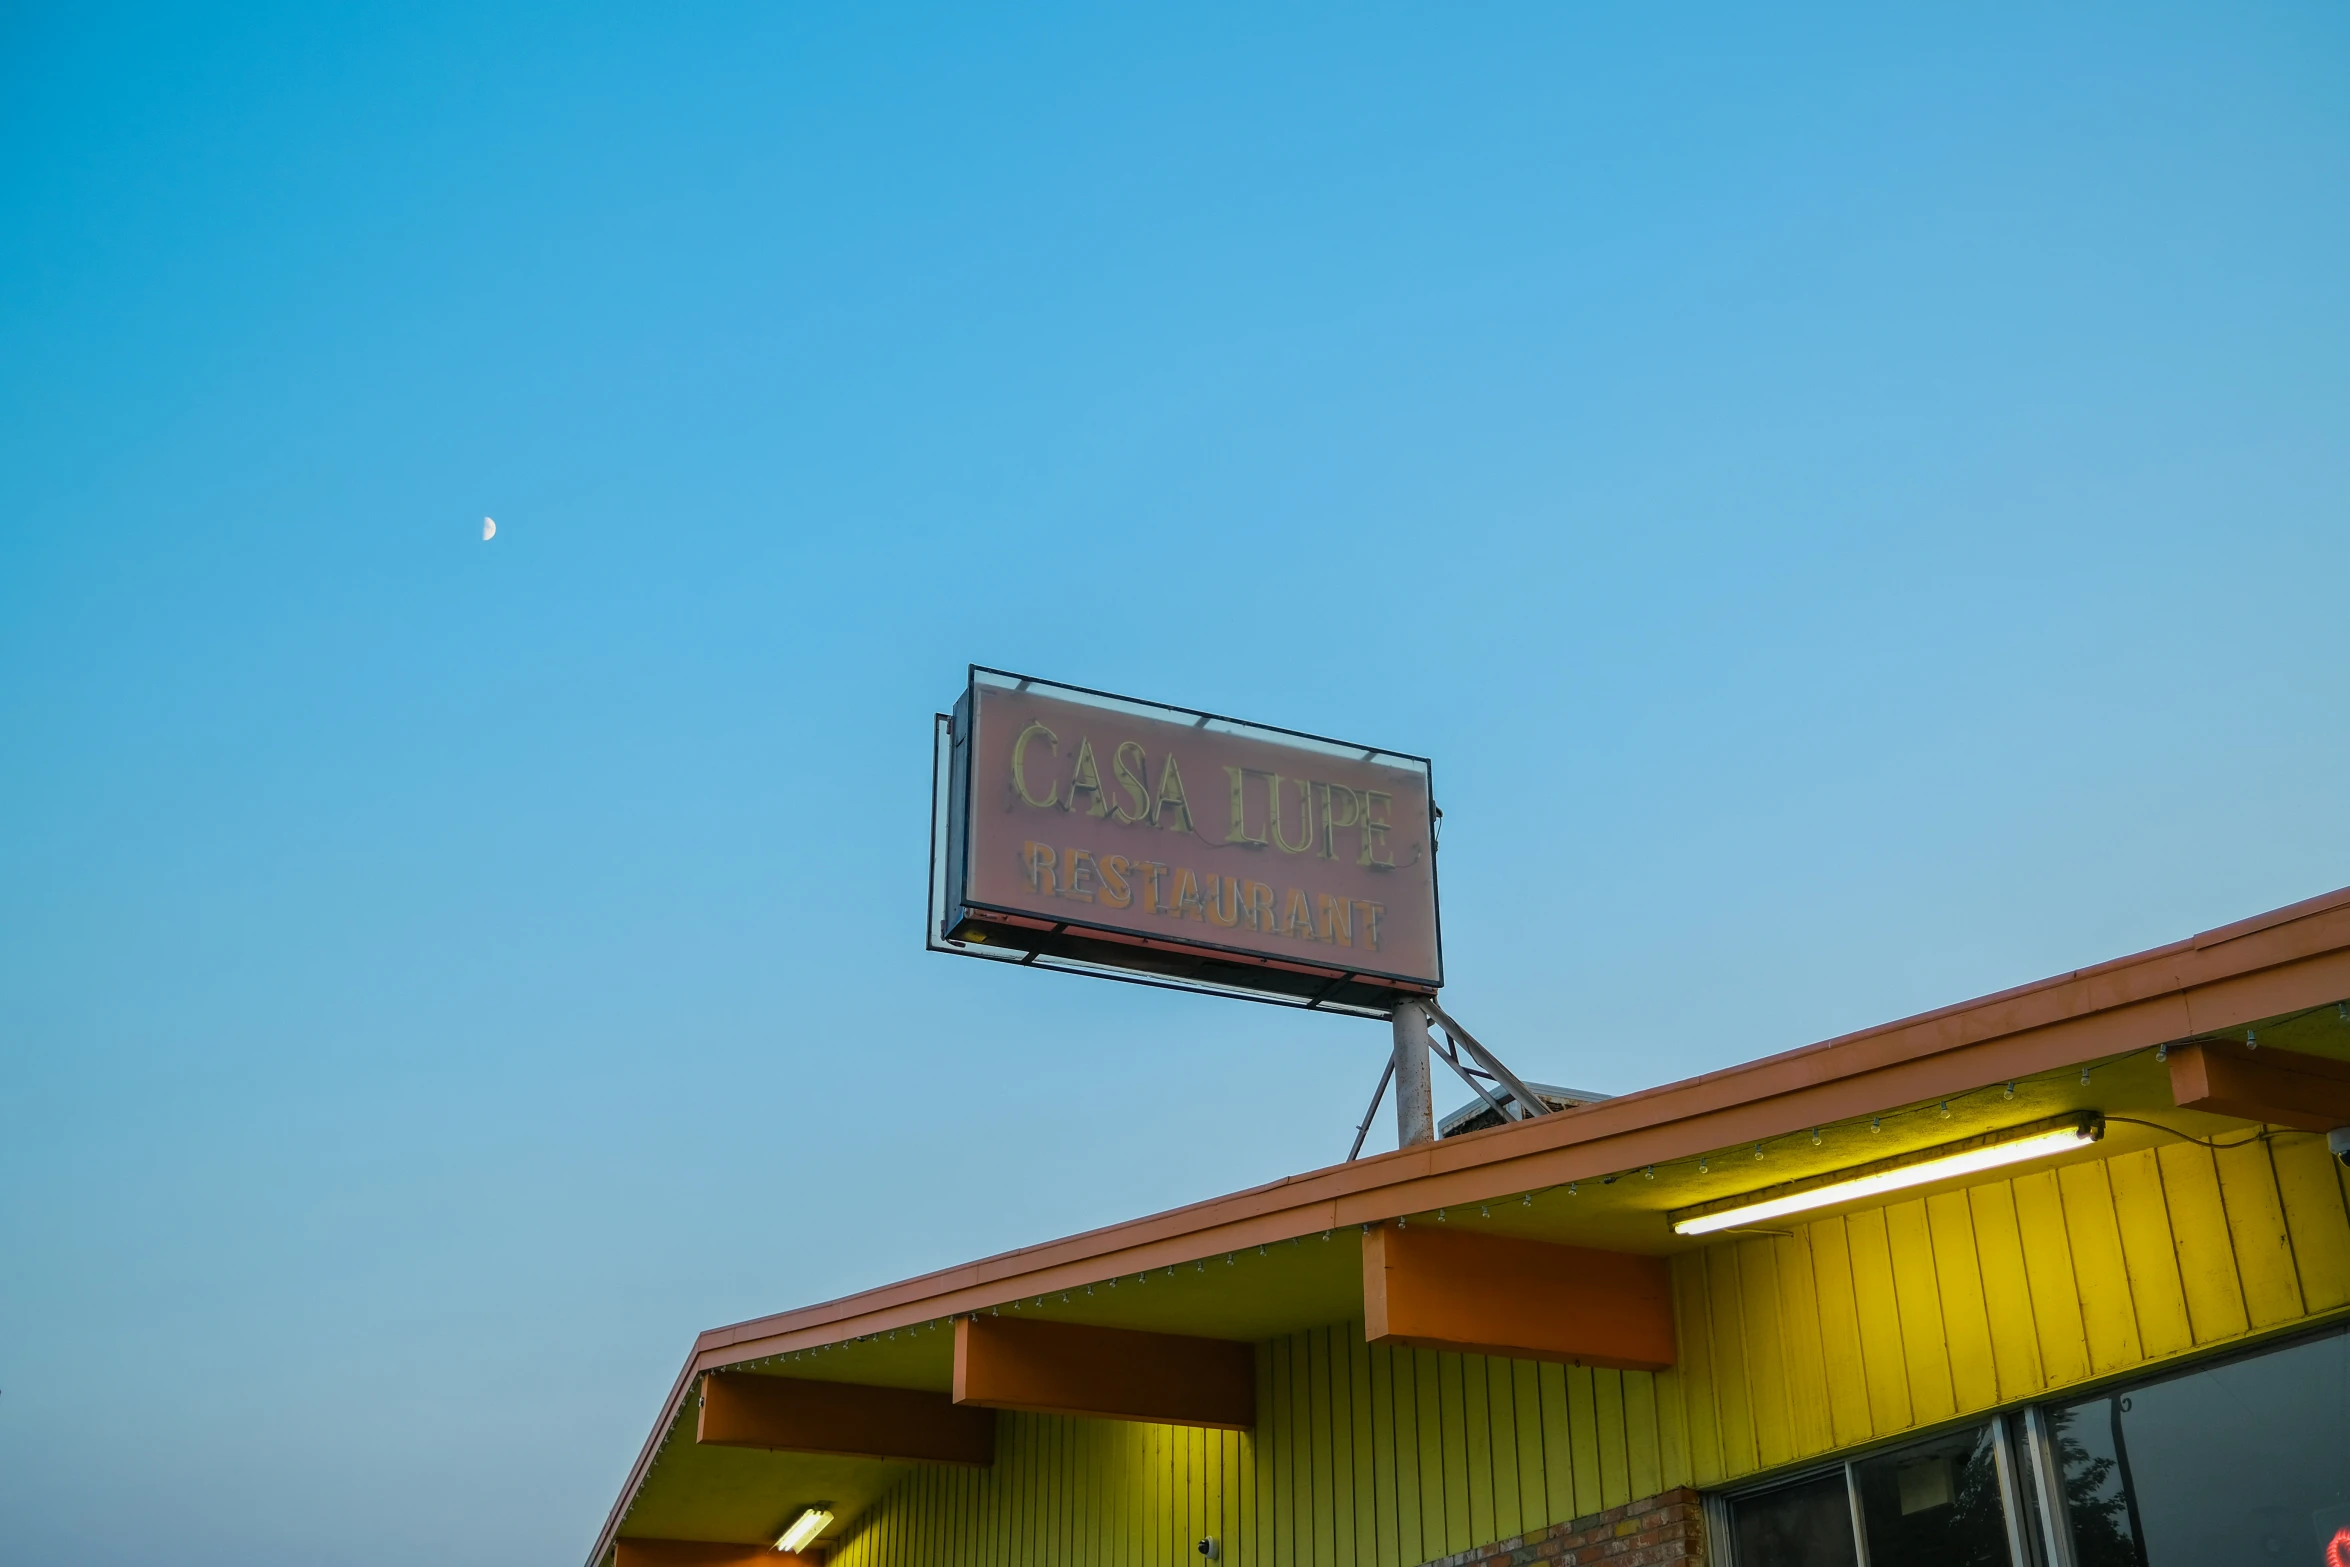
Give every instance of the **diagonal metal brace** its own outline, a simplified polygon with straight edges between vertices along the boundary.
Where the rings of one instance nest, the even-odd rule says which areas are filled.
[[[1425,1000],[1421,1003],[1444,1031],[1508,1089],[1521,1109],[1517,1119],[1552,1113],[1553,1109],[1466,1030],[1431,1000]],[[1502,1108],[1480,1088],[1479,1092],[1499,1112]]]
[[[1369,1126],[1376,1115],[1394,1073],[1394,1058],[1391,1054],[1384,1068],[1365,1116],[1361,1122],[1345,1162],[1352,1162],[1359,1154],[1365,1140]]]
[[[1431,1053],[1448,1064],[1475,1093],[1505,1122],[1522,1117],[1513,1117],[1510,1112],[1477,1078],[1490,1075],[1479,1072],[1463,1064],[1458,1058],[1457,1047],[1448,1037],[1443,1048],[1436,1048],[1432,1042]]]

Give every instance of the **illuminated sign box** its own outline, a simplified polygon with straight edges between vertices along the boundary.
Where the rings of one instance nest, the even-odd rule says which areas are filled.
[[[954,713],[938,717],[929,944],[940,950],[1335,1010],[1385,1015],[1401,996],[1430,994],[1442,985],[1431,770],[1425,759],[975,667]]]

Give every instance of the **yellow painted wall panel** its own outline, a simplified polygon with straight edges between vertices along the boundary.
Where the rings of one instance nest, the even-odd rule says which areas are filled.
[[[1574,1449],[1576,1517],[1602,1511],[1602,1478],[1599,1449],[1599,1429],[1594,1381],[1595,1373],[1588,1367],[1572,1367],[1567,1371],[1567,1390]]]
[[[1419,1449],[1423,1561],[1449,1553],[1451,1532],[1446,1513],[1442,1400],[1440,1396],[1439,1357],[1434,1351],[1408,1350],[1413,1369]]]
[[[1670,1272],[1675,1308],[1677,1350],[1682,1377],[1682,1406],[1693,1481],[1701,1486],[1715,1483],[1724,1472],[1719,1436],[1719,1417],[1712,1398],[1716,1384],[1706,1283],[1706,1251],[1693,1251],[1673,1259]],[[1585,1494],[1578,1479],[1576,1492],[1577,1516],[1590,1510],[1582,1506]]]
[[[2305,1134],[2285,1134],[2274,1139],[2271,1149],[2305,1303],[2310,1312],[2329,1311],[2350,1303],[2350,1202],[2346,1202],[2342,1167],[2330,1156],[2323,1138]]]
[[[1270,1509],[1273,1523],[1271,1534],[1271,1567],[1301,1567],[1296,1537],[1302,1511],[1298,1508],[1297,1457],[1301,1419],[1294,1400],[1293,1364],[1299,1346],[1293,1337],[1274,1341],[1271,1410],[1259,1414],[1272,1450]]]
[[[1527,1528],[1575,1516],[1570,1512],[1554,1513],[1549,1505],[1542,1423],[1542,1401],[1538,1363],[1520,1360],[1508,1362],[1513,1386],[1513,1404],[1520,1499]]]
[[[1312,1567],[1335,1567],[1339,1560],[1338,1537],[1341,1496],[1338,1491],[1334,1446],[1339,1411],[1335,1405],[1328,1328],[1305,1334],[1311,1482],[1306,1502],[1312,1517]]]
[[[2073,1266],[2092,1371],[2101,1374],[2143,1362],[2144,1355],[2107,1173],[2101,1161],[2066,1166],[2057,1172]]]
[[[1445,1549],[1447,1554],[1467,1549],[1477,1541],[1470,1513],[1467,1425],[1460,1354],[1441,1351],[1434,1356],[1437,1373],[1437,1395],[1442,1446],[1442,1474],[1444,1507]]]
[[[1497,1525],[1488,1374],[1484,1355],[1462,1355],[1457,1358],[1462,1390],[1463,1457],[1469,1500],[1471,1542],[1491,1541],[1510,1531]]]
[[[2161,1170],[2154,1150],[2146,1149],[2110,1158],[2105,1165],[2143,1352],[2148,1355],[2176,1354],[2194,1344]]]
[[[1274,1345],[1269,1344],[1258,1347],[1257,1427],[1252,1453],[1253,1479],[1248,1509],[1251,1526],[1246,1535],[1255,1549],[1254,1561],[1261,1567],[1270,1567],[1276,1558],[1274,1533],[1277,1510],[1274,1477],[1274,1451],[1278,1436],[1270,1415],[1277,1402]]]
[[[2039,1345],[2012,1185],[2004,1181],[1971,1188],[1968,1194],[1987,1323],[1991,1338],[2000,1401],[2009,1402],[2036,1395],[2045,1387]]]
[[[1815,1297],[1818,1313],[1823,1375],[1826,1381],[1831,1432],[1836,1446],[1864,1443],[1874,1435],[1845,1219],[1833,1217],[1805,1227],[1810,1237]]]
[[[1773,1241],[1778,1298],[1775,1306],[1780,1319],[1794,1454],[1804,1457],[1834,1447],[1819,1319],[1819,1291],[1812,1257],[1811,1226],[1805,1225],[1786,1237]]]
[[[2166,1199],[2171,1213],[2180,1273],[2195,1343],[2206,1344],[2241,1335],[2249,1326],[2213,1155],[2209,1149],[2187,1144],[2171,1144],[2157,1152]]]
[[[1672,1489],[1691,1483],[1685,1416],[1685,1379],[1677,1369],[1656,1374],[1654,1379],[1662,1489]],[[1560,1512],[1561,1519],[1574,1515]]]
[[[1513,1374],[1510,1361],[1502,1357],[1485,1357],[1486,1405],[1491,1458],[1494,1538],[1504,1538],[1520,1534],[1525,1527],[1518,1458]]]
[[[1602,1506],[1608,1508],[1624,1505],[1631,1497],[1622,1387],[1623,1373],[1612,1370],[1594,1370],[1593,1378],[1597,1411]]]
[[[1623,1375],[1625,1436],[1627,1448],[1629,1492],[1634,1499],[1654,1495],[1667,1488],[1663,1479],[1659,1445],[1656,1378],[1652,1373],[1628,1372]]]
[[[1378,1489],[1370,1365],[1372,1350],[1352,1323],[1340,1329],[1334,1344],[1346,1357],[1351,1427],[1352,1490],[1355,1520],[1352,1560],[1366,1567],[1382,1562],[1380,1550],[1382,1535],[1377,1515],[1382,1492]]]
[[[1744,1241],[1727,1250],[1736,1258],[1740,1316],[1758,1464],[1767,1467],[1787,1463],[1800,1451],[1794,1438],[1792,1408],[1787,1382],[1776,1254],[1768,1237]]]
[[[2248,1319],[2255,1330],[2301,1319],[2305,1310],[2268,1143],[2256,1140],[2217,1150],[2215,1160]]]
[[[2007,1183],[2013,1194],[2043,1374],[2048,1386],[2068,1385],[2090,1376],[2091,1360],[2075,1271],[2075,1263],[2057,1171],[2035,1171]]]
[[[1970,1204],[1964,1190],[1929,1196],[1925,1205],[1953,1395],[1958,1411],[1973,1412],[1991,1409],[1999,1403],[1998,1379]]]
[[[1414,1375],[1409,1351],[1382,1349],[1382,1354],[1388,1366],[1393,1403],[1398,1562],[1415,1563],[1428,1559],[1421,1509],[1423,1488],[1417,1436],[1421,1426],[1416,1415]]]
[[[1925,1424],[1950,1418],[1958,1410],[1951,1382],[1946,1332],[1924,1199],[1915,1199],[1890,1205],[1884,1215],[1893,1270],[1902,1347],[1915,1422]]]
[[[1845,1220],[1871,1427],[1879,1435],[1907,1429],[1914,1423],[1907,1362],[1904,1356],[1893,1264],[1883,1210],[1868,1210],[1849,1215]]]
[[[1374,1502],[1374,1560],[1382,1567],[1408,1567],[1400,1542],[1401,1521],[1399,1515],[1405,1489],[1398,1463],[1391,1352],[1384,1346],[1365,1346],[1370,1424],[1371,1492]]]
[[[1753,1388],[1745,1339],[1737,1244],[1709,1247],[1704,1253],[1707,1310],[1711,1324],[1710,1347],[1716,1364],[1741,1367],[1740,1375],[1719,1378],[1714,1399],[1723,1464],[1730,1473],[1752,1472],[1759,1465],[1752,1410]]]
[[[1545,1488],[1553,1518],[1562,1519],[1581,1515],[1576,1496],[1564,1366],[1543,1363],[1536,1370],[1543,1441]]]

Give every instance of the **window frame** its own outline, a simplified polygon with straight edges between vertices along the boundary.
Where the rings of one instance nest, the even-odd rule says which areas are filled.
[[[1714,1537],[1722,1543],[1720,1567],[1738,1567],[1734,1529],[1735,1507],[1741,1502],[1841,1472],[1844,1481],[1857,1567],[1873,1567],[1857,1473],[1859,1464],[1959,1433],[1992,1428],[1994,1464],[2012,1567],[2052,1567],[2053,1559],[2031,1549],[2018,1503],[2023,1493],[2010,1410],[1997,1410],[1972,1418],[1950,1422],[1849,1451],[1838,1458],[1772,1476],[1767,1482],[1707,1493],[1708,1498],[1719,1498],[1719,1528]],[[1716,1509],[1708,1509],[1709,1523],[1716,1517]],[[2073,1567],[2069,1560],[2053,1567]]]

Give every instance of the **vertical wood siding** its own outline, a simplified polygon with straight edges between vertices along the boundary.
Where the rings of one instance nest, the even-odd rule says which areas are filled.
[[[1203,1535],[1217,1535],[1234,1567],[1405,1567],[1686,1483],[1675,1395],[1658,1392],[1672,1374],[1595,1371],[1480,1356],[1368,1347],[1358,1321],[1277,1339],[1258,1349],[1259,1428],[1252,1434],[1005,1413],[999,1417],[997,1460],[990,1471],[921,1469],[853,1524],[832,1558],[837,1567],[1182,1567]]]
[[[2163,1360],[2350,1307],[2350,1195],[2321,1137],[2283,1136],[2217,1151],[2183,1142],[1804,1224],[1787,1236],[1740,1240],[1676,1258],[1674,1273],[1690,1481],[1706,1486]]]
[[[2291,1137],[2219,1152],[2181,1143],[1804,1224],[1788,1236],[1732,1241],[1675,1259],[1680,1365],[1655,1376],[1364,1345],[1359,1321],[1306,1332],[1258,1346],[1258,1427],[1253,1435],[1005,1413],[992,1471],[921,1469],[855,1523],[833,1558],[838,1567],[1183,1567],[1201,1535],[1217,1534],[1233,1567],[1407,1567],[1687,1484],[1711,1485],[2350,1308],[2350,1194],[2319,1138]]]

